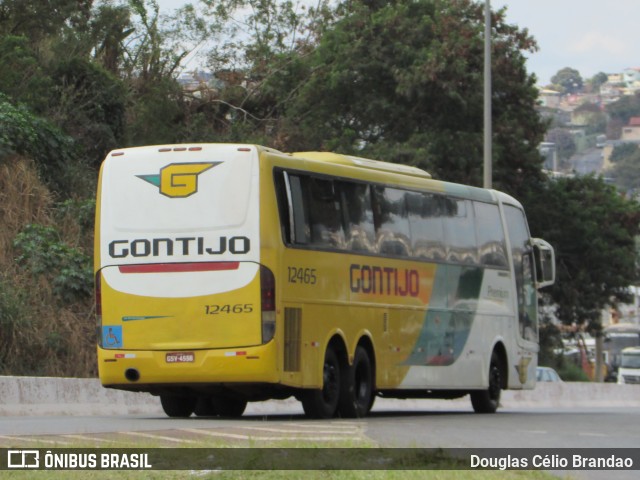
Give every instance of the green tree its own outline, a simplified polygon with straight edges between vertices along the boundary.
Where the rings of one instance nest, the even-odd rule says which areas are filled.
[[[389,2],[351,2],[343,4],[344,16],[325,32],[316,51],[310,58],[312,77],[300,89],[288,109],[285,129],[281,132],[290,149],[324,149],[379,158],[423,167],[439,178],[477,185],[481,184],[483,124],[483,6],[469,0],[398,0]],[[505,22],[504,11],[493,13],[492,48],[493,52],[494,174],[495,184],[516,192],[526,183],[539,182],[541,159],[535,147],[542,139],[544,125],[535,109],[537,96],[534,77],[526,73],[523,51],[535,51],[535,43],[527,33]]]
[[[135,32],[131,19],[131,13],[129,8],[124,5],[119,5],[115,6],[107,4],[103,4],[98,6],[91,20],[90,33],[91,44],[94,50],[94,58],[107,70],[116,76],[119,73],[125,61],[125,55],[126,49],[125,42],[127,38]]]
[[[32,45],[40,45],[45,41],[52,38],[60,38],[75,31],[85,31],[90,17],[93,0],[3,0],[0,4],[0,35],[22,35],[29,39]]]
[[[599,133],[603,133],[606,131],[607,123],[607,115],[601,110],[600,106],[590,102],[585,102],[579,106],[574,110],[574,114],[580,114],[583,118],[583,123],[586,127],[585,135],[593,135]]]
[[[91,61],[77,57],[67,61],[62,61],[57,65],[52,75],[55,85],[53,89],[56,99],[50,110],[49,115],[64,131],[71,135],[82,150],[89,165],[98,166],[108,151],[122,144],[124,137],[127,91],[122,81]]]
[[[532,233],[537,236],[542,236],[554,246],[557,265],[556,283],[547,290],[557,307],[557,316],[566,324],[587,324],[595,330],[599,329],[601,312],[604,308],[629,299],[627,288],[638,279],[635,238],[640,232],[640,205],[619,195],[615,188],[606,184],[601,178],[587,177],[564,178],[546,182],[544,188],[525,199]]]
[[[612,178],[619,189],[625,192],[638,192],[640,188],[640,150],[636,144],[626,144],[615,148],[611,156],[613,166],[607,171],[607,175]]]
[[[558,158],[562,161],[566,161],[577,152],[577,147],[574,139],[567,129],[561,128],[556,128],[547,132],[546,137],[546,141],[554,143],[556,146],[556,150],[558,154]]]
[[[0,90],[15,101],[26,105],[34,111],[42,113],[46,111],[50,100],[50,91],[53,82],[26,36],[0,35]]]
[[[286,109],[299,89],[310,76],[310,66],[306,59],[313,51],[323,31],[331,24],[335,12],[329,7],[330,0],[320,0],[312,7],[299,3],[270,0],[223,0],[215,2],[203,1],[196,5],[187,5],[178,12],[179,22],[190,24],[186,37],[213,45],[206,53],[207,67],[216,74],[208,91],[187,93],[188,107],[185,119],[189,126],[184,131],[185,137],[213,138],[231,141],[255,141],[268,143],[279,148],[287,148],[287,143],[281,138],[279,126],[284,120]],[[208,133],[201,127],[207,124],[211,126]]]
[[[637,144],[633,143],[624,143],[614,147],[609,159],[612,163],[616,163],[624,160],[634,155],[638,152],[639,148]]]
[[[74,169],[73,165],[78,161],[78,150],[72,138],[65,134],[49,121],[32,113],[23,105],[13,103],[4,95],[0,93],[0,161],[6,161],[12,155],[16,154],[31,158],[35,161],[42,176],[50,186],[64,197],[71,195],[76,192],[81,192],[85,189],[74,182],[73,178],[68,174]]]
[[[608,82],[608,75],[603,72],[599,72],[587,81],[590,91],[593,93],[598,93],[601,86]]]
[[[555,85],[561,86],[564,92],[570,94],[580,92],[583,88],[583,80],[578,70],[569,67],[565,67],[557,72],[551,79],[551,82]]]

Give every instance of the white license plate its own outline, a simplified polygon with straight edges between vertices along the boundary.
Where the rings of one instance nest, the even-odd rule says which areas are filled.
[[[195,358],[194,352],[174,352],[166,354],[166,363],[190,363],[194,362]]]

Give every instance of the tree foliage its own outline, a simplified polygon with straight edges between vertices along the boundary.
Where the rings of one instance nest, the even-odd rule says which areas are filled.
[[[546,141],[554,143],[560,160],[567,160],[576,153],[577,147],[573,137],[565,128],[556,128],[547,132],[546,137]]]
[[[640,149],[637,144],[629,143],[615,148],[611,156],[612,167],[607,171],[607,175],[612,178],[616,185],[620,190],[636,195],[640,186]]]
[[[402,1],[388,2],[351,2],[345,5],[345,15],[322,36],[318,47],[310,59],[313,74],[303,86],[287,111],[286,143],[294,149],[306,148],[334,150],[376,157],[426,168],[437,177],[477,185],[481,184],[483,113],[483,6],[467,0],[444,1],[438,0]],[[545,127],[534,109],[537,93],[534,87],[535,78],[525,72],[523,51],[533,51],[537,47],[528,33],[506,23],[503,11],[493,14],[493,88],[495,181],[498,185],[516,192],[524,183],[539,180],[540,158],[534,147],[540,142]]]
[[[595,74],[592,78],[588,80],[588,84],[589,88],[592,93],[598,93],[601,86],[608,82],[608,76],[605,72],[600,72]]]
[[[582,78],[578,70],[569,67],[565,67],[557,72],[551,79],[551,81],[554,85],[558,85],[562,88],[563,92],[571,94],[579,92],[583,89],[584,83]]]
[[[57,191],[65,197],[71,194],[73,180],[68,177],[68,170],[78,159],[76,145],[72,137],[65,134],[48,120],[34,115],[23,105],[15,105],[4,95],[0,92],[0,162],[5,158],[15,154],[34,159],[44,179]]]
[[[635,238],[640,232],[640,206],[636,201],[627,199],[600,178],[589,176],[557,179],[546,183],[543,189],[527,200],[529,218],[533,234],[542,236],[554,246],[557,265],[557,281],[548,291],[557,306],[557,315],[566,324],[575,323],[581,325],[586,322],[596,328],[600,321],[601,310],[610,305],[629,299],[628,288],[631,283],[638,280],[638,266],[635,260],[636,254]]]

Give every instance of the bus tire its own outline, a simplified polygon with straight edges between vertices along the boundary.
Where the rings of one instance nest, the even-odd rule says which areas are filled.
[[[324,419],[332,418],[336,414],[340,396],[341,378],[340,364],[337,355],[333,349],[329,347],[326,352],[323,367],[323,384],[321,389],[306,390],[302,393],[301,398],[303,408],[306,415],[311,418]]]
[[[237,418],[242,416],[247,406],[247,400],[224,396],[217,396],[212,399],[212,403],[217,413],[222,417],[233,418]]]
[[[196,416],[209,417],[214,417],[218,415],[218,412],[215,406],[211,397],[199,397],[196,404],[194,411]]]
[[[166,415],[173,418],[187,418],[193,413],[196,407],[197,399],[195,396],[174,395],[160,395],[160,399],[162,407]]]
[[[476,413],[495,413],[499,406],[501,393],[503,382],[503,374],[502,363],[496,352],[492,354],[489,371],[489,385],[487,389],[474,391],[470,392],[472,406]]]
[[[347,368],[341,378],[342,379],[338,411],[341,417],[348,418],[360,418],[367,415],[373,403],[373,385],[374,381],[372,364],[367,352],[363,347],[358,346],[355,352],[353,364]]]

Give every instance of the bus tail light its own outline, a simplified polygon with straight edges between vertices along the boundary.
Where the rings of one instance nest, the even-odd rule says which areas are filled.
[[[101,332],[102,322],[102,310],[101,287],[101,275],[99,271],[95,274],[95,306],[96,328],[97,341],[99,346],[102,347],[102,336]]]
[[[261,315],[262,337],[262,343],[267,343],[273,338],[275,333],[276,317],[275,286],[275,278],[271,270],[261,265],[260,270],[261,292]]]

